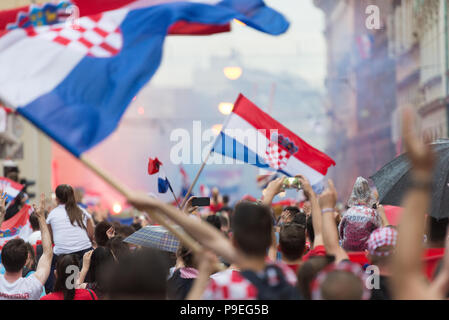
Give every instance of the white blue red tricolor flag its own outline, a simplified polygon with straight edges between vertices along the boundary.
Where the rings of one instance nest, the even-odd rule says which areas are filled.
[[[15,198],[22,191],[24,187],[25,186],[21,184],[9,179],[4,177],[0,177],[0,191],[3,190],[6,194],[7,195],[6,202],[9,202]]]
[[[25,204],[20,211],[16,213],[13,217],[3,222],[0,228],[0,251],[4,244],[11,239],[20,238],[26,241],[31,233],[33,232],[30,224],[29,219],[30,215],[33,211],[32,207],[26,204]]]
[[[151,79],[161,62],[164,39],[173,24],[180,21],[210,25],[222,25],[236,19],[257,30],[275,35],[281,34],[288,29],[289,24],[282,15],[266,6],[262,0],[212,0],[170,1],[143,0],[133,2],[131,6],[79,18],[73,25],[64,23],[0,31],[0,99],[30,121],[77,157],[100,142],[115,130],[126,108],[140,89]]]
[[[279,172],[289,176],[301,174],[308,178],[311,184],[317,192],[321,192],[323,178],[326,174],[329,167],[335,164],[334,160],[322,152],[314,148],[259,108],[241,94],[234,105],[233,110],[216,141],[212,151],[237,160],[241,162],[252,164],[260,168]]]

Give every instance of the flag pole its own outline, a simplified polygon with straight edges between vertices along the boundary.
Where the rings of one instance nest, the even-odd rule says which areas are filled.
[[[207,162],[211,153],[212,153],[212,149],[207,155],[200,168],[197,173],[184,198],[181,204],[181,207],[184,207],[197,181]],[[214,144],[215,146],[215,143]]]
[[[182,210],[180,206],[180,204],[174,192],[170,182],[169,181],[167,177],[167,179],[168,185],[171,192],[173,196],[176,203],[176,204],[180,210]]]
[[[178,230],[171,225],[167,219],[163,217],[159,214],[155,212],[151,211],[146,211],[149,215],[151,219],[155,221],[164,227],[174,235],[179,238],[182,243],[188,247],[195,253],[201,252],[202,248],[200,244],[199,244],[192,238],[184,232]],[[79,159],[82,163],[100,177],[108,184],[118,191],[120,193],[127,198],[132,194],[132,191],[124,185],[120,183],[98,166],[85,156],[81,155]]]
[[[204,168],[210,156],[214,149],[218,139],[227,125],[229,121],[232,114],[232,110],[231,113],[227,116],[225,121],[221,129],[219,134],[215,138],[215,140],[209,152],[203,162],[192,183],[189,188],[182,202],[181,207],[184,207],[193,189],[196,184],[198,179]],[[234,111],[234,108],[235,104],[234,104],[233,109]]]
[[[177,229],[165,218],[159,214],[155,212],[149,210],[145,212],[155,221],[159,224],[164,227],[174,235],[187,247],[192,250],[193,253],[198,253],[202,250],[202,246],[191,237],[183,231]],[[115,189],[122,195],[127,198],[132,194],[132,191],[124,185],[120,183],[114,178],[99,167],[89,159],[82,155],[78,159],[87,167],[91,170],[108,184]],[[0,98],[0,103],[2,103],[7,107],[15,110],[15,108],[7,101],[3,98]],[[46,135],[51,139],[56,142],[56,141],[49,136],[48,133],[44,132],[31,121],[30,121],[38,130]],[[68,149],[61,145],[63,148],[71,153]],[[24,118],[29,121],[25,116]],[[24,116],[19,113],[22,117]]]

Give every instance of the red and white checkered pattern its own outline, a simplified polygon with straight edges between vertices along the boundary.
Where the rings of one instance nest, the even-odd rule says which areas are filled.
[[[397,230],[393,228],[389,227],[383,227],[377,229],[372,232],[367,242],[367,249],[371,255],[380,256],[387,256],[391,254],[394,250],[378,251],[376,249],[386,246],[393,246],[393,250],[396,245],[397,237]]]
[[[212,275],[208,286],[203,295],[203,300],[256,300],[258,296],[258,290],[251,282],[241,275],[239,271],[230,269]],[[297,279],[296,275],[285,263],[275,263],[282,271],[287,281],[290,285],[295,286]],[[279,281],[275,272],[269,272],[268,275],[270,285],[275,285]],[[268,271],[274,271],[273,269]]]
[[[84,17],[77,19],[77,22],[71,26],[61,24],[50,26],[45,26],[37,28],[30,28],[26,29],[29,37],[40,37],[54,42],[74,50],[80,51],[89,56],[105,58],[116,55],[121,49],[123,45],[123,38],[118,26],[107,19],[105,19],[103,14],[100,14],[92,16]]]
[[[270,141],[267,147],[265,155],[265,159],[269,165],[271,167],[277,170],[281,170],[286,166],[289,159],[291,155],[288,151],[282,148],[278,143],[271,141]]]

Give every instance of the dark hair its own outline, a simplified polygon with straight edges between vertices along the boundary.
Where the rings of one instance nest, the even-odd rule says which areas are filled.
[[[197,267],[195,265],[193,252],[188,248],[184,246],[180,246],[177,251],[177,256],[181,258],[184,263],[185,268],[186,267],[193,268]]]
[[[296,215],[301,212],[300,211],[298,207],[294,206],[288,206],[284,208],[283,211],[289,211],[292,215]]]
[[[297,285],[300,292],[303,297],[307,300],[311,300],[311,284],[319,272],[325,268],[328,265],[334,261],[334,256],[313,256],[309,258],[306,262],[304,262],[298,271],[298,278]]]
[[[242,201],[236,205],[234,215],[232,220],[233,238],[239,249],[240,249],[247,255],[251,256],[264,257],[272,241],[272,234],[273,222],[270,208],[262,204],[246,201]]]
[[[445,240],[448,226],[449,218],[445,218],[439,219],[429,216],[428,219],[428,231],[429,241],[434,242],[438,242],[443,241]]]
[[[219,217],[221,225],[221,227],[225,226],[229,227],[229,222],[227,218],[228,217],[226,217],[222,215],[217,216]]]
[[[17,272],[21,271],[25,264],[28,257],[28,250],[24,240],[22,239],[13,239],[8,241],[2,249],[1,254],[1,261],[5,268],[6,272]]]
[[[230,200],[229,196],[227,195],[223,195],[222,200],[224,204],[228,204]]]
[[[133,227],[126,225],[119,225],[121,226],[117,229],[116,230],[116,234],[123,237],[124,238],[126,238],[136,232],[136,231]]]
[[[279,238],[280,251],[285,258],[291,261],[297,260],[303,255],[305,248],[305,231],[304,227],[294,223],[290,223],[281,227]]]
[[[98,246],[105,246],[109,239],[106,233],[108,229],[109,229],[113,226],[108,222],[106,221],[100,221],[95,227],[94,235],[95,241]]]
[[[79,261],[77,255],[73,254],[64,255],[58,256],[55,269],[56,271],[56,278],[54,286],[54,292],[62,292],[63,294],[64,300],[73,300],[75,295],[76,289],[75,285],[69,289],[66,284],[67,278],[73,274],[66,269],[70,266],[74,266],[79,267]]]
[[[91,260],[88,273],[89,277],[88,282],[92,289],[94,289],[98,297],[103,297],[105,289],[105,277],[104,279],[105,271],[113,264],[114,260],[111,250],[108,248],[99,246],[92,253]]]
[[[107,244],[106,242],[106,247],[109,248],[114,257],[118,260],[119,260],[124,256],[130,253],[129,247],[124,241],[123,243],[124,238],[121,236],[115,236],[108,240]]]
[[[313,244],[315,235],[314,232],[312,217],[312,215],[311,215],[307,217],[306,222],[306,229],[307,235],[311,243]]]
[[[65,209],[72,225],[75,226],[75,222],[80,227],[86,230],[86,227],[83,221],[83,211],[81,210],[76,202],[73,189],[70,185],[63,184],[58,186],[55,191],[56,198],[58,199],[60,203],[65,205]]]
[[[306,227],[307,217],[305,213],[303,212],[299,212],[295,214],[291,222],[297,224],[301,226],[305,229]]]
[[[216,228],[216,229],[221,230],[221,226],[222,226],[220,219],[217,215],[209,215],[208,217],[207,215],[206,222],[207,222]]]
[[[109,299],[166,299],[167,291],[167,287],[168,265],[166,257],[158,250],[147,248],[142,248],[123,258],[108,271],[107,292]]]
[[[29,218],[29,220],[31,227],[33,231],[37,231],[40,230],[39,221],[35,213],[32,213]]]

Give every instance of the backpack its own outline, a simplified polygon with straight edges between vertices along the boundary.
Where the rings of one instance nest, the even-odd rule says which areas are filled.
[[[282,270],[278,266],[274,265],[268,265],[263,272],[262,277],[254,272],[252,271],[241,271],[240,274],[249,281],[256,287],[258,293],[257,300],[301,300],[301,297],[297,288],[288,283]]]

